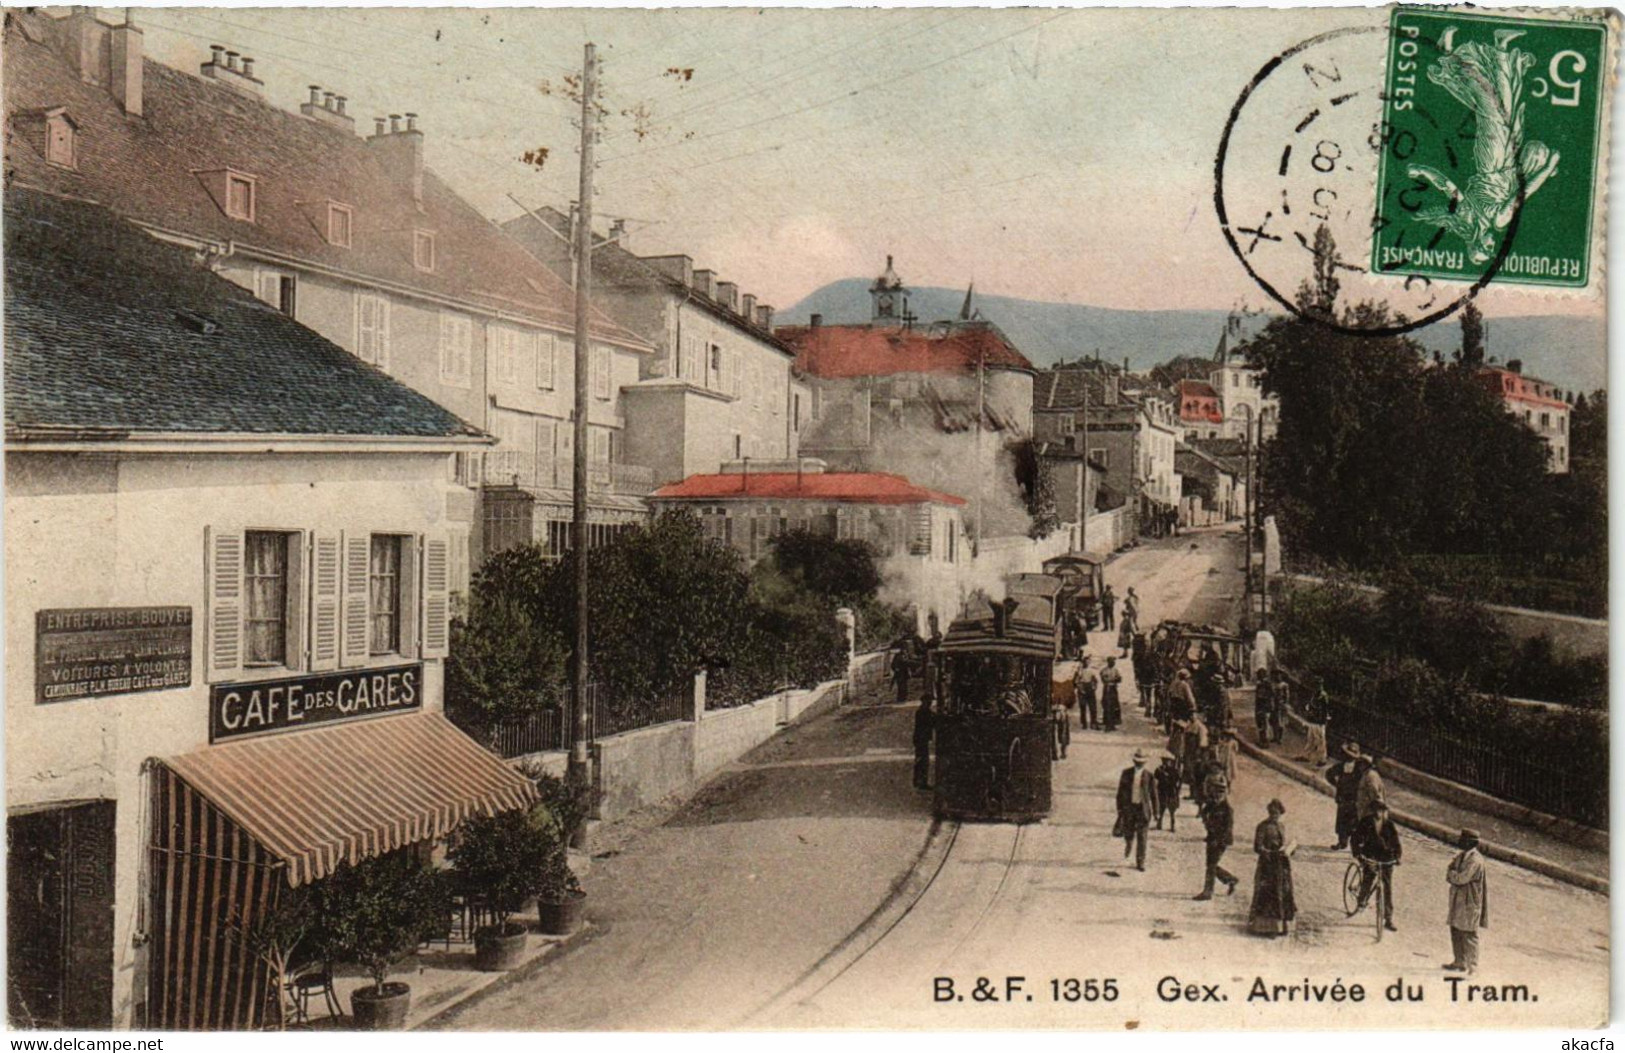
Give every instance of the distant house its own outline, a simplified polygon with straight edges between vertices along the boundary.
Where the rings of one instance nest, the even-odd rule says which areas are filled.
[[[1523,374],[1521,360],[1513,359],[1504,366],[1488,365],[1480,368],[1476,377],[1486,390],[1500,398],[1506,410],[1529,427],[1546,442],[1549,468],[1553,473],[1567,473],[1570,469],[1569,455],[1571,406],[1559,397],[1557,390],[1548,382]]]
[[[803,461],[796,471],[784,465],[732,466],[726,472],[696,475],[658,489],[649,499],[657,509],[685,508],[698,515],[708,536],[731,545],[752,563],[766,554],[773,538],[803,530],[830,537],[867,541],[881,557],[913,557],[925,563],[955,565],[969,558],[963,515],[965,498],[916,485],[900,475],[876,472],[827,472],[819,461]]]
[[[889,264],[871,289],[871,321],[866,324],[827,324],[815,314],[808,325],[780,327],[774,333],[796,351],[795,367],[811,391],[811,414],[800,433],[800,453],[821,459],[840,472],[900,472],[926,486],[961,486],[967,478],[983,480],[990,493],[980,494],[985,534],[1026,534],[1025,510],[993,499],[1007,489],[997,481],[1013,475],[1008,447],[1033,436],[1033,365],[996,325],[964,311],[959,319],[921,324],[907,312],[907,289]]]
[[[1211,526],[1242,518],[1245,501],[1245,480],[1227,460],[1216,456],[1201,447],[1200,440],[1192,444],[1180,444],[1176,452],[1176,469],[1182,477],[1182,499],[1180,505],[1180,525],[1185,526]]]
[[[1179,421],[1186,440],[1218,438],[1225,433],[1225,418],[1220,395],[1209,382],[1197,380],[1180,380],[1177,390]]]
[[[617,225],[608,237],[600,237],[593,252],[594,300],[655,348],[653,354],[642,357],[636,381],[620,386],[627,413],[623,447],[627,461],[652,470],[655,485],[677,481],[695,473],[715,472],[724,461],[746,458],[785,459],[798,455],[801,425],[810,417],[809,390],[793,373],[794,350],[773,334],[773,308],[681,254],[641,257],[626,249],[624,227]],[[502,228],[563,279],[568,280],[573,265],[568,245],[571,218],[551,208],[538,208],[504,223]]]
[[[1270,439],[1277,433],[1279,422],[1279,399],[1263,393],[1261,372],[1249,364],[1239,349],[1232,349],[1228,343],[1231,332],[1239,332],[1239,323],[1234,323],[1221,338],[1215,353],[1216,368],[1210,373],[1208,379],[1217,397],[1222,420],[1221,437],[1242,439],[1252,430],[1255,438]],[[1211,436],[1196,434],[1195,438],[1207,438]]]

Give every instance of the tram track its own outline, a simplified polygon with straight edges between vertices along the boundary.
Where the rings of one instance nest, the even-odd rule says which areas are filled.
[[[875,953],[887,940],[922,905],[953,857],[963,827],[958,821],[943,821],[933,827],[933,835],[908,875],[898,883],[896,890],[857,928],[794,981],[740,1021],[741,1028],[762,1021],[783,1009],[809,1004]],[[1012,874],[1019,863],[1027,824],[1015,825],[1009,850],[1002,862],[998,879],[972,924],[945,956],[945,962],[954,959],[982,930],[1004,896]]]

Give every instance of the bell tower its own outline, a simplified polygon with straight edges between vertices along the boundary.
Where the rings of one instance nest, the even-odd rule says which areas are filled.
[[[872,304],[872,322],[879,324],[901,324],[908,313],[907,306],[908,291],[894,269],[892,256],[887,255],[885,271],[875,281],[870,289]]]

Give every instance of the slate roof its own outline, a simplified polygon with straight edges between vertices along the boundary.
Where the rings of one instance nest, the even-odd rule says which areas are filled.
[[[987,367],[1036,372],[1035,367],[992,322],[973,321],[906,329],[892,325],[834,325],[778,327],[775,333],[797,350],[796,367],[804,373],[829,379],[892,375],[903,373],[975,373],[979,360]]]
[[[83,82],[52,46],[65,24],[39,13],[13,10],[6,15],[4,90],[7,115],[62,106],[77,124],[77,168],[68,170],[45,162],[42,137],[9,134],[6,152],[7,181],[106,204],[138,223],[220,242],[228,241],[493,310],[503,310],[553,328],[573,330],[573,293],[562,281],[426,169],[423,175],[421,208],[413,197],[409,175],[389,163],[389,153],[353,134],[149,59],[144,62],[144,113],[139,120],[125,115],[105,87]],[[257,178],[254,222],[227,217],[206,184],[208,174],[228,168]],[[334,246],[326,240],[326,207],[330,200],[353,207],[352,248]],[[600,312],[593,325],[595,335],[635,349],[647,349],[647,343]],[[426,273],[413,266],[413,231],[435,234],[435,269]]]
[[[890,505],[933,503],[962,506],[967,499],[915,485],[903,476],[889,473],[774,473],[698,474],[660,488],[651,497],[655,499],[802,499]]]
[[[4,198],[5,284],[4,415],[8,438],[40,432],[173,433],[236,433],[441,438],[477,436],[482,433],[437,404],[387,376],[201,265],[192,251],[154,238],[100,206],[13,187]]]

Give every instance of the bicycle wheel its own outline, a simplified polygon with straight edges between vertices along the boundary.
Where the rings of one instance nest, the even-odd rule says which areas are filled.
[[[1345,873],[1342,890],[1343,896],[1343,905],[1348,916],[1352,917],[1359,909],[1359,893],[1362,881],[1363,867],[1356,861],[1350,863]]]

